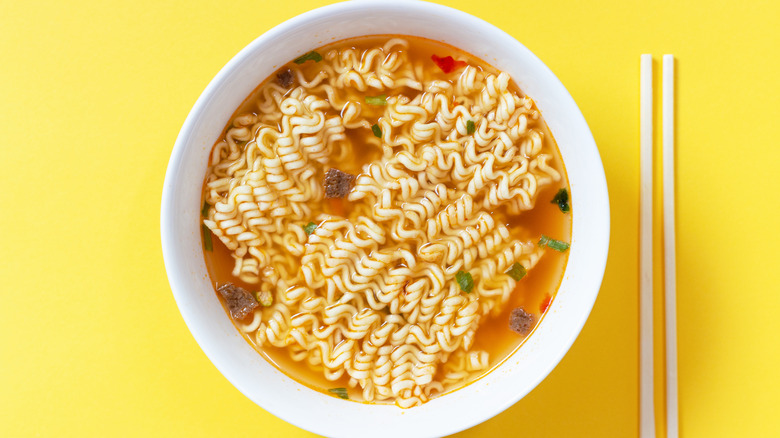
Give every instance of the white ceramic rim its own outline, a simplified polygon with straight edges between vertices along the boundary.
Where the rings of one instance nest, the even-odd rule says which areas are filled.
[[[272,414],[304,429],[327,436],[366,436],[388,436],[402,434],[407,437],[448,435],[476,425],[501,412],[522,398],[552,371],[572,345],[588,317],[598,293],[606,264],[609,241],[609,207],[605,174],[596,145],[582,114],[566,89],[549,69],[532,53],[508,34],[480,19],[449,7],[418,1],[382,1],[340,3],[316,9],[286,21],[260,36],[229,61],[208,85],[191,110],[175,143],[164,182],[161,212],[161,231],[163,255],[173,294],[185,322],[206,355],[224,376],[242,393]],[[269,42],[287,40],[301,28],[322,26],[321,42],[291,41],[283,51],[287,54],[261,80],[292,56],[344,37],[345,28],[329,29],[327,24],[337,18],[346,22],[362,15],[383,17],[368,31],[349,36],[377,34],[409,34],[452,42],[453,34],[434,36],[440,30],[423,27],[422,23],[447,23],[447,29],[475,30],[462,42],[455,45],[510,73],[522,64],[521,73],[512,75],[523,90],[535,100],[558,143],[567,166],[573,207],[572,245],[563,283],[546,316],[523,346],[489,374],[472,384],[415,408],[403,410],[394,406],[350,403],[320,393],[296,383],[263,360],[240,336],[224,314],[209,282],[200,248],[199,205],[200,182],[204,175],[208,151],[227,120],[209,120],[203,116],[235,82],[246,81],[247,66],[257,64],[258,57],[269,57]],[[491,56],[472,40],[487,41],[514,56]],[[391,27],[420,25],[424,31],[393,32]],[[198,200],[191,204],[192,190],[185,181],[196,181]],[[235,109],[252,87],[238,101],[220,105]],[[222,315],[221,319],[212,318],[214,305]],[[404,18],[394,23],[393,16]],[[203,163],[199,168],[193,160]]]

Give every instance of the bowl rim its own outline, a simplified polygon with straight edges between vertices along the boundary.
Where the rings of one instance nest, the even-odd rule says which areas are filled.
[[[182,166],[181,162],[187,150],[188,135],[194,128],[196,115],[204,111],[215,97],[228,76],[254,55],[258,46],[308,22],[317,17],[359,10],[371,11],[378,7],[402,5],[419,13],[434,13],[451,15],[473,23],[482,30],[503,35],[514,42],[513,50],[521,51],[532,62],[538,63],[540,68],[546,71],[549,80],[554,82],[552,86],[560,88],[568,101],[576,110],[577,122],[585,125],[588,136],[583,147],[593,149],[588,152],[594,155],[599,164],[591,168],[593,182],[604,195],[604,203],[601,207],[602,232],[606,238],[593,251],[592,263],[600,273],[594,289],[584,304],[588,306],[578,320],[571,323],[572,328],[567,339],[559,344],[545,370],[530,380],[524,389],[516,392],[514,397],[505,398],[491,409],[489,414],[453,419],[436,430],[436,435],[448,435],[474,426],[502,412],[521,399],[541,382],[560,362],[578,336],[589,316],[596,301],[606,266],[610,233],[609,201],[605,174],[598,150],[589,128],[578,106],[561,82],[543,62],[512,36],[493,25],[475,16],[446,6],[415,0],[377,0],[370,2],[343,2],[317,8],[287,20],[265,32],[248,44],[225,65],[209,83],[191,109],[175,142],[166,172],[161,203],[161,237],[164,262],[173,294],[180,312],[194,338],[211,362],[238,390],[263,409],[292,424],[310,431],[326,435],[332,434],[333,430],[316,424],[308,424],[301,418],[267,403],[261,404],[251,389],[229,369],[222,359],[205,342],[197,322],[183,302],[184,291],[179,279],[183,268],[174,254],[177,243],[173,236],[175,223],[172,219],[172,203],[177,194],[173,189]],[[494,368],[491,373],[499,371]]]

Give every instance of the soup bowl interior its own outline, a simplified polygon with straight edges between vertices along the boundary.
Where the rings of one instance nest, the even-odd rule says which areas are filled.
[[[585,120],[564,86],[538,58],[508,34],[473,16],[446,7],[422,2],[377,1],[342,3],[314,10],[281,24],[256,39],[230,61],[209,84],[189,114],[175,144],[166,175],[162,201],[161,227],[163,254],[171,288],[185,322],[206,355],[232,384],[261,407],[294,425],[327,436],[442,436],[473,426],[503,411],[533,389],[560,361],[581,330],[597,297],[606,262],[609,234],[609,210],[606,182],[598,151]],[[510,74],[525,94],[533,98],[557,142],[567,170],[571,192],[573,224],[570,254],[563,281],[545,317],[524,344],[490,373],[471,384],[408,410],[391,405],[353,403],[317,392],[292,380],[261,357],[241,336],[223,310],[212,286],[204,262],[199,224],[201,189],[211,148],[236,108],[263,80],[294,57],[328,43],[352,37],[380,34],[409,35],[441,41],[461,49]]]

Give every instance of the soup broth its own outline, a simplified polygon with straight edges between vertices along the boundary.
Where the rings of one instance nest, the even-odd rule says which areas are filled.
[[[489,372],[521,344],[532,330],[510,330],[511,313],[519,308],[535,328],[562,281],[571,235],[571,215],[567,201],[568,183],[559,150],[533,102],[508,77],[477,58],[445,44],[415,37],[375,36],[346,40],[324,46],[282,67],[258,87],[236,111],[214,147],[203,191],[205,260],[215,290],[227,283],[273,298],[269,306],[258,305],[244,318],[233,320],[239,330],[260,354],[290,377],[314,389],[349,400],[415,406],[435,396],[461,387]],[[327,171],[332,168],[354,176],[343,197],[327,198],[321,185]]]

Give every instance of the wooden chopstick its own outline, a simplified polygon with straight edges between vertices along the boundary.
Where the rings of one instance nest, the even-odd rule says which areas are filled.
[[[640,254],[640,361],[640,438],[655,438],[653,364],[653,254],[652,243],[653,221],[652,213],[653,201],[653,86],[652,55],[644,54],[640,56],[640,240],[639,244]]]
[[[678,416],[677,334],[676,315],[676,290],[675,205],[674,152],[674,56],[668,54],[663,56],[663,160],[664,259],[665,285],[666,379],[666,410],[667,438],[677,438],[679,429]]]

